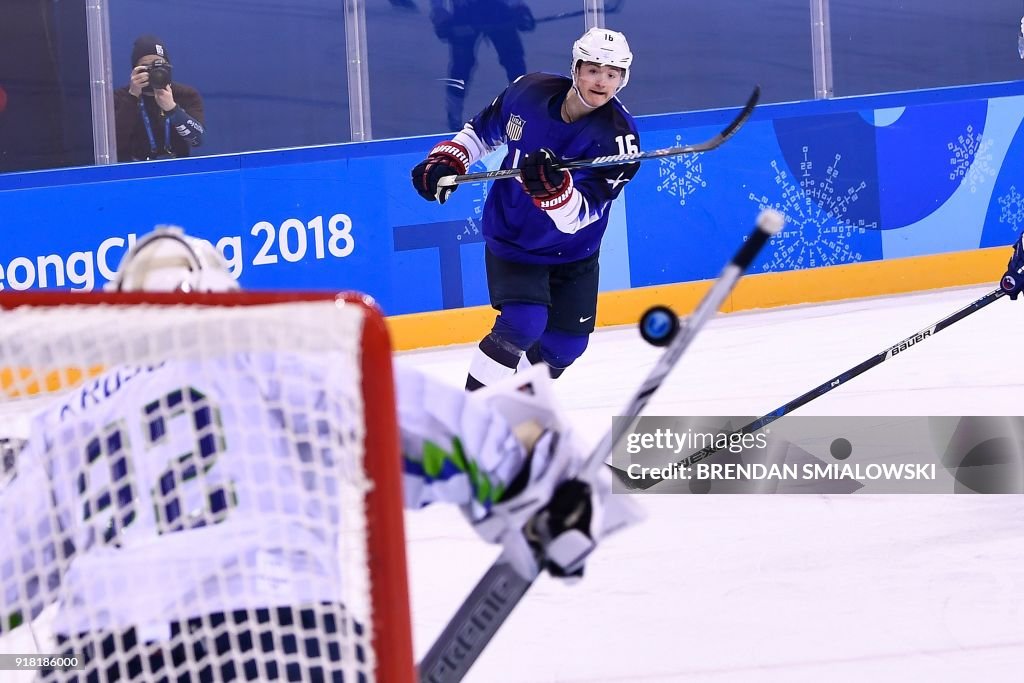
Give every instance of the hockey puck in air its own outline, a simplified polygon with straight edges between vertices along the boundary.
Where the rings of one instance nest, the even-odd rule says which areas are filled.
[[[679,320],[672,310],[665,306],[660,305],[649,308],[642,316],[640,320],[640,332],[643,339],[654,346],[663,347],[671,343],[679,329]]]

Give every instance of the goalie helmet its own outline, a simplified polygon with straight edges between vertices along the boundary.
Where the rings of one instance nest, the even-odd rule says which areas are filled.
[[[233,291],[240,289],[220,251],[208,241],[186,235],[182,228],[174,226],[158,226],[154,231],[140,238],[124,256],[113,279],[105,288],[111,291],[194,292],[217,292]]]
[[[574,43],[572,53],[571,76],[575,85],[577,65],[582,61],[620,68],[624,71],[622,80],[616,92],[622,89],[628,82],[633,56],[625,36],[619,32],[595,27],[590,29]]]

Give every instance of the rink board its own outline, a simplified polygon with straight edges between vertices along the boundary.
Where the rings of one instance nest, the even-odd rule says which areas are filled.
[[[720,309],[725,313],[800,304],[811,304],[854,298],[880,296],[974,284],[995,283],[1005,266],[1010,252],[1004,248],[990,248],[971,251],[777,273],[769,273],[744,277]],[[390,317],[388,321],[394,346],[401,350],[477,341],[493,323],[495,311],[486,305],[446,311]],[[710,280],[652,286],[599,294],[598,317],[600,326],[635,324],[646,309],[654,305],[666,305],[682,316],[692,312],[710,287]]]
[[[972,253],[1009,245],[1024,227],[1024,82],[762,106],[732,140],[713,152],[646,161],[613,209],[601,252],[601,324],[629,323],[648,300],[672,304],[684,312],[737,248],[762,206],[777,207],[789,217],[786,228],[767,246],[729,306],[733,310],[995,281],[1007,255]],[[96,289],[109,279],[125,249],[157,223],[175,223],[218,244],[245,289],[306,290],[358,289],[374,296],[393,320],[401,349],[474,339],[489,319],[480,221],[489,183],[463,186],[445,206],[423,202],[409,186],[409,170],[440,137],[425,137],[122,165],[0,175],[0,289]],[[640,117],[641,147],[648,150],[696,142],[712,136],[736,114],[734,109]],[[476,171],[497,166],[501,150],[476,165]]]

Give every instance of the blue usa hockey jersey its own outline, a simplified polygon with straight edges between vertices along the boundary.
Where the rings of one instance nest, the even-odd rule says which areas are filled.
[[[453,139],[469,150],[472,162],[505,143],[509,147],[500,167],[505,169],[518,167],[525,155],[547,147],[565,161],[632,152],[639,150],[639,138],[633,117],[616,98],[574,123],[565,123],[560,116],[561,106],[572,86],[570,78],[536,72],[519,78],[465,126]],[[518,180],[494,181],[486,199],[482,223],[485,240],[489,249],[500,258],[516,262],[550,264],[571,262],[585,258],[598,251],[608,220],[611,204],[638,169],[639,163],[572,170],[574,195],[557,209],[545,211],[537,207]]]

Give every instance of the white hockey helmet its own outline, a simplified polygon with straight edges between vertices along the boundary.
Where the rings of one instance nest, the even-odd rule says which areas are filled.
[[[209,241],[186,235],[181,227],[160,225],[152,232],[142,236],[124,256],[113,279],[105,288],[111,291],[192,292],[222,292],[239,290],[239,285],[231,274],[228,266],[221,253]]]
[[[574,43],[572,53],[571,76],[575,85],[577,64],[582,61],[621,68],[624,70],[622,80],[617,90],[621,90],[628,83],[633,56],[626,38],[622,33],[607,29],[594,27],[590,29]]]

